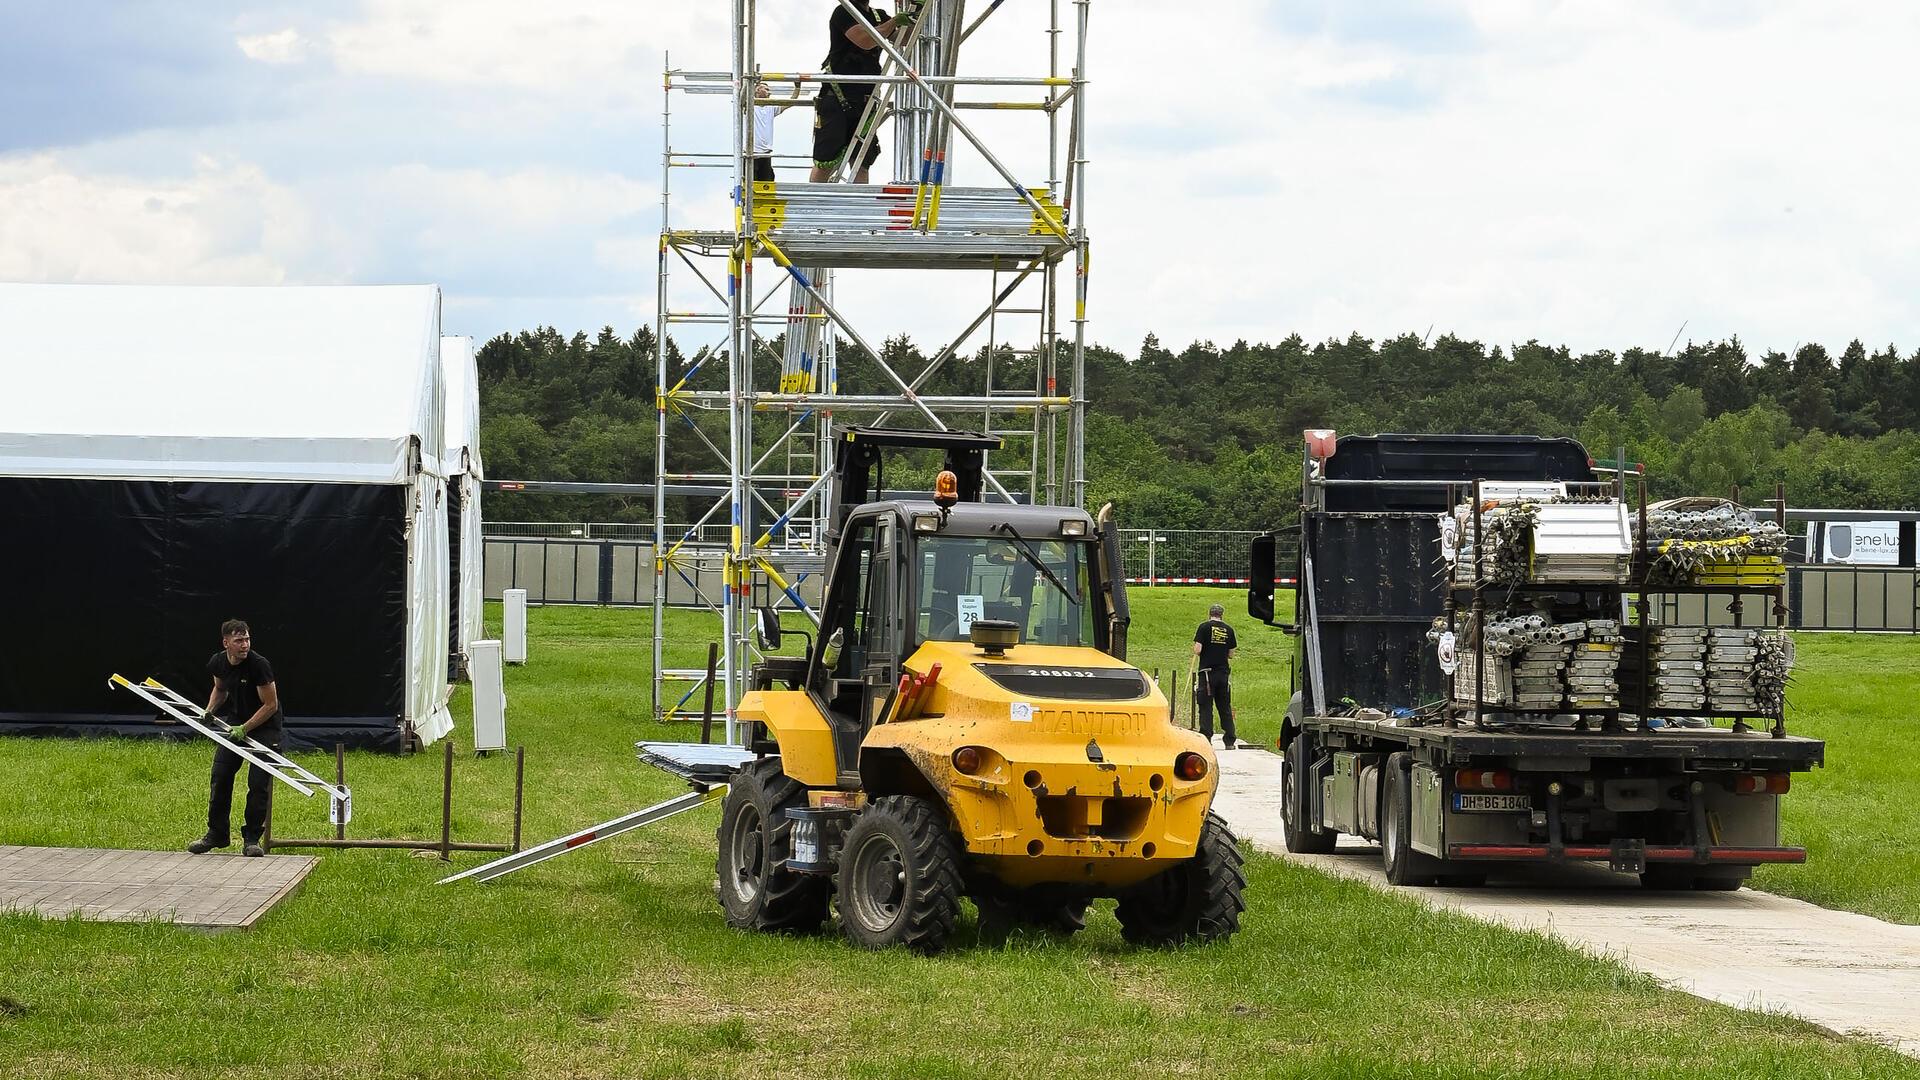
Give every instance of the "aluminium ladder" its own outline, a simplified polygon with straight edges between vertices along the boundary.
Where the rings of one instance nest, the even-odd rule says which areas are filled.
[[[305,796],[311,797],[317,788],[330,796],[330,824],[345,824],[351,820],[351,791],[345,786],[328,783],[272,747],[250,736],[238,739],[208,723],[221,723],[203,708],[151,677],[138,684],[118,674],[112,674],[108,684],[126,689]]]

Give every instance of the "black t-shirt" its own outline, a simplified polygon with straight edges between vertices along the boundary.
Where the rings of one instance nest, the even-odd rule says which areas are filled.
[[[834,73],[854,75],[879,75],[881,71],[881,50],[877,46],[872,49],[861,49],[847,37],[847,32],[857,24],[853,15],[843,7],[836,7],[830,18],[830,45],[826,66]],[[856,0],[856,5],[875,27],[888,18],[884,12],[875,12],[865,0]],[[874,84],[862,83],[858,84],[840,84],[843,92],[849,95],[871,93]]]
[[[1193,640],[1201,646],[1199,657],[1199,667],[1205,669],[1226,670],[1229,666],[1229,652],[1237,647],[1237,640],[1234,630],[1222,621],[1209,619],[1198,626]]]
[[[245,723],[261,706],[259,687],[276,681],[270,661],[258,652],[252,652],[237,665],[229,663],[226,652],[222,650],[213,654],[206,666],[207,673],[219,682],[227,692],[227,696],[215,712],[233,723]],[[282,714],[278,710],[264,724],[269,725],[279,722]]]

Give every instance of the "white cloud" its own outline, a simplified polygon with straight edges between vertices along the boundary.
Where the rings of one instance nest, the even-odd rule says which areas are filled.
[[[1920,35],[1920,8],[1788,2],[1730,8],[1652,3],[1544,6],[1510,0],[1282,8],[1259,0],[1220,0],[1192,42],[1164,2],[1105,0],[1091,7],[1090,183],[1081,198],[1094,239],[1090,338],[1129,351],[1149,329],[1168,342],[1450,331],[1495,343],[1537,337],[1582,349],[1664,344],[1683,319],[1700,338],[1738,335],[1757,347],[1853,337],[1920,346],[1920,229],[1908,193],[1920,162],[1906,52]],[[364,0],[350,17],[330,23],[254,14],[237,40],[253,78],[286,85],[293,111],[262,119],[161,123],[47,157],[0,159],[0,273],[57,280],[90,275],[440,281],[476,321],[491,303],[508,330],[549,309],[556,324],[646,321],[653,302],[662,53],[683,69],[728,66],[728,5],[516,0]],[[977,311],[989,288],[971,275],[848,274],[839,300],[871,338],[902,331],[937,342]],[[1045,4],[1003,4],[962,53],[973,73],[1043,73]],[[816,68],[832,0],[760,5],[759,59],[769,71]],[[1044,172],[1047,148],[1034,112],[963,112],[1024,179]],[[673,169],[674,227],[728,229],[733,218],[722,173]],[[675,149],[722,150],[730,129],[726,98],[674,96]],[[778,122],[776,149],[804,155],[810,116],[802,109]],[[961,147],[952,160],[959,183],[998,184],[980,157]],[[965,98],[1029,99],[1032,87],[966,90]],[[211,149],[224,165],[180,165]]]
[[[250,59],[269,64],[283,64],[296,63],[306,58],[307,42],[299,32],[291,27],[276,32],[237,36],[235,42],[240,51]]]
[[[298,195],[268,178],[256,165],[202,158],[187,176],[152,178],[82,172],[54,154],[0,160],[0,280],[54,282],[197,283],[266,284],[327,279],[327,256],[311,216]]]

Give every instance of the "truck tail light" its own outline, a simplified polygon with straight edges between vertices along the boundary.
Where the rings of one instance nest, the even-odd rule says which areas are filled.
[[[1791,785],[1791,777],[1787,774],[1748,774],[1734,777],[1733,790],[1736,794],[1765,794],[1778,795],[1788,793]]]
[[[1176,776],[1185,781],[1196,781],[1205,777],[1208,770],[1208,762],[1203,755],[1191,751],[1181,753],[1176,759],[1174,769]]]
[[[1455,773],[1455,788],[1462,790],[1487,791],[1509,791],[1514,789],[1514,779],[1512,774],[1505,770],[1461,769]]]

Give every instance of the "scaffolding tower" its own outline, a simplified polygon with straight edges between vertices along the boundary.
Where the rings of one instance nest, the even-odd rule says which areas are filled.
[[[665,667],[669,607],[692,607],[717,617],[719,694],[729,743],[735,741],[734,711],[758,652],[750,630],[755,605],[802,612],[817,625],[805,583],[823,577],[835,423],[985,430],[1003,439],[986,472],[987,499],[1084,506],[1084,364],[1088,247],[1085,219],[1087,32],[1090,0],[1004,5],[995,1],[927,0],[910,26],[886,37],[855,0],[833,0],[880,43],[881,75],[762,70],[756,40],[756,0],[732,0],[732,67],[730,71],[664,69],[661,230],[658,255],[652,705],[656,720],[685,715],[708,671]],[[915,371],[901,369],[835,302],[861,282],[834,280],[839,270],[915,274],[955,296],[972,278],[984,306]],[[829,182],[809,184],[802,155],[774,155],[775,181],[754,181],[754,107],[811,106],[833,84],[874,84],[858,135]],[[731,228],[681,227],[671,204],[676,170],[728,171],[733,214]],[[1036,68],[1044,51],[1045,75],[963,74],[961,48],[985,26],[1001,41],[1031,31]],[[675,148],[674,94],[727,100],[731,116],[702,115],[693,127],[714,149]],[[870,185],[839,182],[881,132],[890,141],[892,181]],[[961,114],[1005,114],[1020,133],[995,132],[1002,158]],[[966,367],[961,392],[921,393],[936,376]],[[1071,266],[1070,334],[1061,334],[1061,275]],[[978,187],[953,183],[958,167],[980,170]],[[723,484],[726,494],[699,500],[680,493]],[[1044,139],[1045,176],[1015,174],[1007,158],[1036,173]],[[826,24],[833,6],[816,0],[820,22]]]

